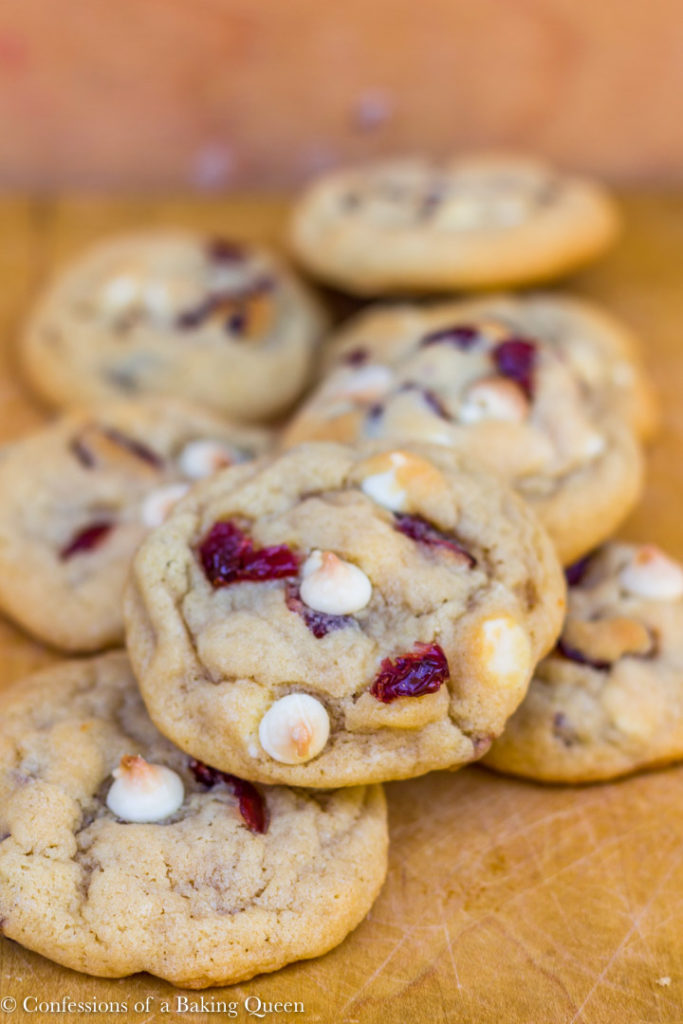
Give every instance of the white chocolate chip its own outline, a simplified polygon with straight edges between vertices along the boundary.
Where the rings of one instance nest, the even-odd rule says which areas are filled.
[[[178,466],[181,473],[189,479],[202,479],[232,464],[235,460],[235,453],[226,445],[215,440],[203,439],[189,442],[184,446],[178,458]]]
[[[405,488],[399,484],[396,475],[396,470],[407,463],[407,458],[402,452],[393,452],[387,455],[390,465],[386,471],[367,476],[362,482],[361,487],[364,493],[378,504],[392,511],[405,511],[407,495]]]
[[[311,760],[323,749],[328,740],[330,728],[329,716],[320,701],[310,695],[293,693],[281,698],[272,705],[261,720],[259,727],[259,740],[265,752],[276,761],[286,764],[299,764]]]
[[[125,821],[141,823],[158,821],[173,815],[182,805],[184,797],[184,788],[182,780],[175,772],[161,765],[149,764],[140,755],[123,757],[118,768],[113,771],[114,781],[107,794],[106,802],[109,809],[119,818]]]
[[[332,552],[315,550],[306,560],[302,568],[302,581],[300,589],[300,595],[305,604],[317,611],[333,615],[343,615],[355,613],[366,607],[372,597],[372,585],[366,574],[357,566],[340,558]]]
[[[499,615],[485,620],[482,625],[478,653],[483,677],[489,685],[507,689],[525,688],[531,675],[532,665],[530,640],[525,630],[509,615]]]
[[[324,390],[325,396],[342,396],[351,398],[357,401],[369,402],[382,397],[393,384],[393,374],[389,368],[381,364],[370,364],[356,369],[344,370],[336,374],[330,379],[329,384]]]
[[[142,504],[140,512],[141,519],[145,526],[152,528],[159,526],[164,522],[174,506],[189,491],[189,485],[185,483],[177,483],[156,489],[147,495]]]
[[[106,312],[116,314],[128,309],[139,298],[140,288],[139,282],[136,277],[130,274],[119,274],[106,282],[101,292],[101,302]]]
[[[604,452],[606,445],[606,441],[603,435],[593,431],[589,431],[583,440],[582,445],[582,453],[585,459],[590,460],[595,458]]]
[[[530,408],[529,403],[520,387],[512,380],[494,376],[474,382],[466,391],[458,415],[460,422],[470,425],[486,420],[494,420],[521,423],[527,419]]]
[[[152,280],[145,287],[143,293],[143,299],[145,308],[152,318],[162,322],[169,318],[173,311],[172,309],[171,296],[168,286],[162,280],[156,281]]]
[[[683,570],[679,564],[669,558],[654,545],[642,545],[619,574],[620,583],[627,592],[635,596],[655,600],[679,600],[683,595]]]

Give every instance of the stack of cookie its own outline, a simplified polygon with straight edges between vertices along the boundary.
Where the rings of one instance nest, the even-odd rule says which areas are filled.
[[[38,434],[6,447],[0,460],[0,607],[31,634],[64,651],[99,656],[60,664],[4,694],[0,732],[0,916],[5,934],[67,966],[108,977],[146,970],[188,988],[231,983],[331,949],[364,917],[383,883],[387,853],[386,809],[380,783],[476,762],[539,779],[599,779],[680,756],[683,727],[670,713],[679,676],[677,623],[683,618],[683,571],[657,549],[608,541],[642,490],[642,444],[656,429],[655,403],[633,339],[609,314],[568,296],[501,294],[367,308],[320,347],[327,320],[318,300],[273,255],[235,243],[183,234],[151,233],[101,245],[50,286],[29,321],[20,352],[26,376],[42,397],[65,412]],[[617,214],[601,189],[528,161],[482,157],[439,168],[405,161],[325,178],[300,200],[292,226],[293,251],[312,274],[355,295],[376,296],[521,285],[560,274],[595,256],[613,239]],[[317,373],[315,385],[295,411],[291,408]]]

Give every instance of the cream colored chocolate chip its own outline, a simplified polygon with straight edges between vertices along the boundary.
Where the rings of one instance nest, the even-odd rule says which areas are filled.
[[[487,685],[509,689],[524,688],[528,682],[532,669],[531,645],[526,631],[510,615],[502,614],[485,619],[481,625],[477,653],[480,670]]]
[[[570,648],[579,652],[593,662],[613,662],[628,654],[645,656],[652,648],[652,638],[648,630],[641,622],[628,617],[616,616],[592,620],[584,620],[569,618],[565,624],[562,636],[564,643]]]
[[[121,273],[109,279],[104,285],[101,291],[101,304],[106,312],[114,314],[122,312],[132,306],[140,298],[140,281],[134,274]]]
[[[358,566],[339,558],[334,552],[314,550],[302,566],[302,581],[300,589],[300,595],[305,604],[317,611],[335,615],[343,615],[352,614],[366,607],[372,597],[372,586],[368,577]]]
[[[332,395],[339,397],[346,397],[358,402],[369,402],[382,397],[393,384],[393,374],[389,368],[381,364],[369,364],[354,370],[344,370],[336,374],[329,380],[328,385],[323,391],[326,398]]]
[[[324,706],[315,698],[307,694],[294,693],[281,698],[272,705],[263,717],[259,726],[259,740],[264,751],[276,761],[286,764],[300,764],[311,760],[323,749],[328,740],[330,728],[329,716]]]
[[[393,452],[377,458],[376,463],[378,467],[382,465],[387,467],[377,472],[371,473],[363,479],[361,486],[364,493],[378,504],[393,511],[406,511],[407,496],[405,488],[399,484],[397,477],[397,471],[407,463],[407,456],[400,452]]]
[[[235,461],[234,452],[226,445],[214,440],[203,439],[189,442],[184,446],[178,458],[178,466],[181,473],[188,478],[193,480],[205,478],[230,465]]]
[[[679,600],[683,595],[683,570],[679,564],[668,557],[654,545],[642,545],[619,574],[620,583],[627,592],[635,596],[655,600]]]
[[[530,405],[522,390],[514,381],[494,375],[475,382],[466,391],[458,415],[460,422],[467,424],[475,424],[483,420],[497,420],[518,423],[524,422],[529,415]]]
[[[394,451],[371,457],[360,468],[367,474],[362,477],[361,489],[373,500],[392,511],[409,512],[419,508],[426,502],[434,502],[438,499],[452,505],[446,478],[433,464],[424,459],[407,452]]]
[[[119,818],[125,821],[139,823],[160,821],[174,814],[182,805],[184,798],[184,787],[181,778],[173,771],[161,765],[150,764],[139,755],[123,757],[118,768],[113,771],[114,781],[107,794],[106,802],[109,809]]]
[[[189,485],[185,483],[177,483],[156,489],[147,495],[142,504],[140,514],[143,523],[148,527],[153,528],[159,526],[164,522],[174,506],[189,491]]]

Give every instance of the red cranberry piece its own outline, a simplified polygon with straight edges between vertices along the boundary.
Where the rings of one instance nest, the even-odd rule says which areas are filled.
[[[396,513],[394,524],[395,529],[416,542],[424,544],[430,547],[437,547],[444,548],[465,559],[471,569],[476,566],[476,559],[451,536],[440,531],[426,520],[416,515],[402,514]]]
[[[76,554],[92,550],[99,546],[113,529],[113,523],[100,521],[95,522],[76,533],[72,539],[60,552],[59,556],[62,561],[66,561]]]
[[[347,365],[354,367],[359,367],[367,362],[369,355],[368,351],[361,347],[350,350],[343,358],[342,362]]]
[[[578,738],[577,734],[568,717],[561,710],[554,715],[553,722],[553,733],[564,745],[568,747],[574,744]]]
[[[216,308],[217,300],[215,296],[208,296],[194,307],[180,313],[176,318],[175,324],[178,329],[189,330],[198,328],[209,318]]]
[[[408,382],[400,388],[400,392],[413,391],[418,391],[421,395],[426,405],[439,417],[448,420],[452,419],[449,412],[437,394],[433,390],[425,388],[420,385],[413,382]]]
[[[113,443],[124,449],[137,458],[156,468],[161,468],[164,460],[155,452],[146,445],[116,429],[112,427],[95,427],[85,428],[81,436],[74,437],[70,445],[70,449],[82,465],[86,468],[93,468],[96,463],[95,455],[87,443],[87,435],[90,429],[97,431]]]
[[[95,467],[95,459],[92,453],[87,447],[81,438],[76,437],[71,442],[69,446],[70,450],[83,467],[89,469]]]
[[[217,588],[237,582],[252,581],[265,581],[284,578],[295,575],[298,571],[299,559],[286,545],[281,545],[255,549],[250,538],[231,521],[221,521],[214,524],[199,546],[199,556],[206,575],[213,586]]]
[[[416,643],[412,651],[400,656],[393,660],[387,658],[382,661],[380,672],[377,676],[370,691],[375,698],[384,703],[390,703],[402,696],[419,696],[424,694],[437,692],[449,676],[449,666],[442,648],[437,644]]]
[[[513,337],[502,342],[493,349],[492,356],[499,372],[505,377],[515,381],[522,389],[529,400],[533,399],[534,383],[534,372],[536,363],[537,351],[536,345],[531,341]]]
[[[237,309],[229,315],[226,321],[225,326],[226,330],[232,334],[241,334],[244,332],[247,325],[247,313],[245,309]]]
[[[350,615],[334,615],[320,612],[308,607],[300,598],[299,585],[288,580],[285,591],[285,601],[289,610],[298,614],[302,617],[306,625],[316,638],[322,638],[330,632],[352,625],[356,622]]]
[[[218,263],[240,262],[246,258],[246,250],[244,245],[238,242],[219,237],[209,240],[206,249],[210,261]]]
[[[161,468],[163,465],[163,459],[155,452],[147,446],[135,439],[131,438],[115,428],[103,428],[102,432],[109,440],[123,448],[136,457],[156,468]]]
[[[245,823],[250,830],[259,833],[265,833],[267,825],[266,820],[265,804],[262,795],[252,784],[233,775],[225,773],[193,758],[189,763],[189,767],[197,782],[209,788],[222,782],[231,786],[234,794],[238,798],[240,812]]]
[[[583,581],[594,553],[590,553],[569,566],[564,570],[567,583],[570,586],[577,586]]]
[[[420,347],[426,347],[431,345],[444,343],[453,345],[462,350],[467,350],[473,347],[476,343],[479,337],[479,333],[476,327],[468,325],[455,325],[431,332],[424,336],[420,343]]]
[[[557,648],[560,654],[567,659],[580,664],[599,670],[608,670],[611,666],[611,662],[603,660],[595,660],[591,659],[577,649],[570,646],[561,639],[558,642]]]

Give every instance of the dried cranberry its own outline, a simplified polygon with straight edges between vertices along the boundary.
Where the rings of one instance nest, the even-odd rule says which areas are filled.
[[[467,350],[473,347],[476,343],[479,337],[479,332],[476,327],[468,325],[455,325],[431,332],[424,336],[420,343],[420,347],[426,347],[435,344],[448,343],[462,350]]]
[[[476,559],[451,536],[440,531],[426,520],[419,516],[396,513],[394,524],[395,529],[416,542],[424,544],[430,547],[439,547],[447,549],[466,560],[471,568],[476,566]]]
[[[199,556],[208,579],[214,587],[219,588],[236,582],[273,580],[295,575],[298,571],[299,559],[286,545],[281,545],[255,549],[252,540],[231,521],[218,521],[211,529],[199,545]]]
[[[567,584],[570,586],[577,586],[582,582],[586,574],[589,565],[593,557],[593,553],[590,553],[564,569]]]
[[[368,351],[362,347],[358,347],[345,354],[342,360],[343,363],[355,367],[360,366],[367,362],[369,355]]]
[[[159,455],[144,444],[126,435],[115,428],[108,427],[101,430],[104,436],[114,443],[125,449],[136,457],[146,462],[156,468],[160,468],[163,464],[163,460]]]
[[[84,467],[89,469],[94,467],[95,463],[95,459],[93,455],[81,438],[77,437],[71,441],[69,447],[71,452]]]
[[[578,736],[568,717],[561,710],[553,716],[553,733],[565,746],[570,747],[576,742]]]
[[[267,825],[266,820],[265,805],[262,795],[252,784],[233,775],[226,773],[207,765],[193,758],[189,763],[189,767],[197,782],[208,788],[212,787],[222,782],[231,786],[238,800],[240,813],[248,828],[254,832],[265,833]]]
[[[406,382],[400,389],[401,392],[415,391],[419,392],[427,406],[439,417],[448,420],[452,419],[448,410],[442,402],[440,398],[433,390],[425,388],[414,382]]]
[[[317,611],[309,607],[301,600],[299,587],[295,582],[287,581],[285,595],[286,604],[289,610],[298,614],[302,617],[306,625],[316,638],[322,638],[330,632],[355,624],[355,620],[352,616],[344,615],[333,615]]]
[[[537,353],[537,348],[534,342],[521,338],[512,337],[502,342],[494,348],[492,355],[500,374],[518,383],[529,399],[533,398],[534,384],[534,375]]]
[[[558,642],[557,649],[562,656],[576,663],[581,664],[599,670],[608,670],[611,666],[611,662],[603,660],[594,660],[585,655],[579,650],[568,645],[561,639]]]
[[[96,463],[95,455],[88,446],[87,435],[90,430],[98,431],[107,439],[141,460],[156,468],[161,468],[164,460],[155,452],[146,445],[132,438],[113,427],[101,427],[93,426],[84,428],[82,434],[74,438],[70,445],[70,449],[85,468],[92,468]]]
[[[93,550],[101,544],[112,530],[114,525],[110,522],[98,521],[79,531],[61,551],[59,556],[62,561],[68,560],[77,553]]]
[[[247,325],[247,313],[245,309],[241,308],[233,311],[228,317],[225,324],[226,330],[231,333],[239,334],[243,333]]]
[[[370,691],[375,698],[384,703],[390,703],[402,696],[417,696],[436,692],[449,677],[449,666],[442,648],[437,644],[416,643],[412,651],[392,660],[387,658],[382,661],[380,672],[376,678]]]
[[[216,297],[212,296],[208,296],[194,307],[178,314],[176,318],[175,325],[177,328],[187,330],[198,328],[209,318],[216,308],[217,302]]]
[[[239,262],[245,259],[246,251],[244,244],[219,237],[210,240],[207,244],[206,249],[208,257],[212,262],[222,263],[225,262]]]

